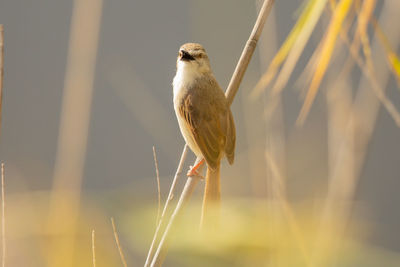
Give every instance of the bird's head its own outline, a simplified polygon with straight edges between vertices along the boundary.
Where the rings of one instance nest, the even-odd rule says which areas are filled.
[[[180,47],[177,59],[177,70],[188,70],[203,73],[210,72],[211,70],[208,56],[205,50],[202,45],[195,43],[186,43]]]

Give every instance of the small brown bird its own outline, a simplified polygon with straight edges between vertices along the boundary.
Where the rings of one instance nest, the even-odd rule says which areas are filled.
[[[217,82],[211,70],[209,59],[205,50],[200,44],[192,43],[188,43],[180,46],[177,62],[177,72],[173,82],[174,106],[181,132],[187,144],[197,157],[203,158],[198,164],[189,170],[188,176],[198,175],[197,170],[205,160],[207,167],[202,214],[202,222],[207,221],[208,211],[211,207],[219,206],[220,200],[220,161],[225,154],[229,163],[232,164],[234,160],[235,142],[236,137],[234,121],[226,98],[223,91]]]

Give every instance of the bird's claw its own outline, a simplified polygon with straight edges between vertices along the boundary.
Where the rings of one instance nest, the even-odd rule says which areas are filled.
[[[187,174],[188,177],[192,177],[196,176],[202,178],[200,179],[204,179],[204,178],[197,170],[197,168],[194,168],[197,166],[190,166],[190,168],[187,173]]]

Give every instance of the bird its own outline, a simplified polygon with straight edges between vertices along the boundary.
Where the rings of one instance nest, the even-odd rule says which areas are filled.
[[[236,134],[234,119],[227,99],[223,91],[217,81],[211,69],[209,58],[203,46],[197,43],[186,43],[181,46],[178,53],[176,69],[176,74],[173,80],[173,98],[174,108],[181,133],[186,143],[196,156],[201,159],[196,165],[191,167],[187,174],[189,176],[200,175],[197,171],[201,165],[205,162],[207,166],[201,221],[201,226],[211,222],[214,218],[219,216],[210,210],[219,209],[221,196],[220,181],[220,169],[221,159],[225,156],[231,166],[234,161]]]

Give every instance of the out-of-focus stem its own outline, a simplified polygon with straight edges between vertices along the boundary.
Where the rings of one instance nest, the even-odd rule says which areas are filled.
[[[164,218],[170,202],[172,200],[178,179],[180,176],[182,172],[185,160],[187,156],[188,151],[188,147],[189,146],[185,145],[183,150],[179,164],[172,183],[170,189],[169,193],[160,218],[151,244],[148,253],[144,267],[145,266],[146,267],[150,264],[154,254],[156,247],[155,248],[156,243],[160,238],[159,234],[161,229],[164,224]]]
[[[52,234],[66,235],[66,238],[59,238],[46,248],[48,257],[48,266],[73,266],[73,259],[76,228],[80,202],[81,185],[85,161],[93,88],[94,77],[102,11],[102,0],[75,0],[73,5],[67,63],[63,93],[57,150],[54,171],[54,178],[49,210],[48,220],[46,229]]]

